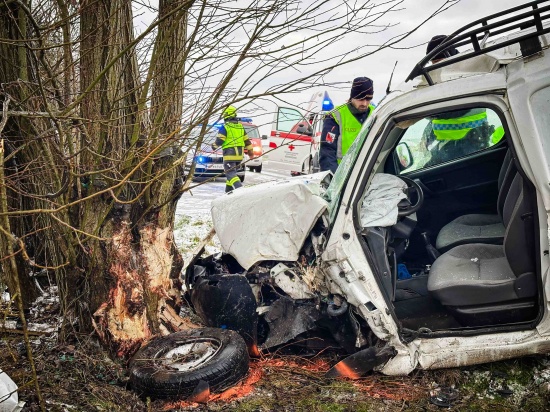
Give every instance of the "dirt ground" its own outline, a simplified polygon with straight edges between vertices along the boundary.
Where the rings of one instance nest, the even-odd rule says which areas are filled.
[[[324,378],[324,372],[337,360],[329,354],[306,359],[289,356],[266,356],[252,362],[249,374],[241,383],[221,394],[212,394],[207,404],[141,399],[128,386],[127,360],[111,359],[103,350],[94,336],[76,336],[70,341],[59,344],[57,334],[40,334],[31,336],[32,353],[36,364],[40,389],[47,411],[309,411],[433,411],[443,409],[462,411],[541,411],[550,409],[550,356],[536,356],[460,369],[432,371],[415,371],[406,377],[389,377],[375,372],[358,381],[331,380]],[[26,402],[23,411],[39,411],[40,407],[23,339],[20,334],[3,333],[0,343],[0,368],[10,376],[19,387],[19,400]],[[44,309],[31,311],[31,321],[55,323],[57,306],[51,301]]]

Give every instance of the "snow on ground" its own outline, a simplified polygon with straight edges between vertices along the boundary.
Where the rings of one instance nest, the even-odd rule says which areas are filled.
[[[213,181],[204,182],[198,181],[193,184],[191,190],[183,194],[178,203],[176,211],[175,226],[175,238],[176,244],[183,256],[184,261],[190,258],[195,246],[208,234],[212,227],[211,208],[211,201],[217,197],[225,195],[225,178],[220,178]],[[273,169],[267,169],[265,163],[262,173],[254,173],[247,170],[244,185],[249,186],[254,185],[274,180],[280,180],[289,177],[289,172],[281,171]],[[220,251],[220,243],[215,235],[211,242],[206,245],[206,254],[212,254]]]

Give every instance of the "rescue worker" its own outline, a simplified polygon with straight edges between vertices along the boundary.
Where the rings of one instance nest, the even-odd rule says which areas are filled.
[[[335,173],[339,163],[344,155],[345,155],[357,136],[364,122],[370,115],[374,109],[374,106],[370,104],[373,97],[373,81],[367,77],[358,77],[353,80],[350,95],[350,99],[344,104],[334,109],[325,116],[321,137],[321,143],[319,157],[320,169],[323,171],[329,170]]]
[[[214,150],[221,146],[223,151],[223,157],[224,171],[226,178],[226,183],[225,192],[230,192],[243,186],[237,174],[237,170],[243,159],[244,155],[244,150],[246,147],[250,159],[254,158],[252,143],[250,141],[243,126],[237,118],[237,109],[232,106],[228,106],[224,111],[222,116],[224,120],[224,124],[220,128],[216,141],[211,145]]]
[[[446,112],[431,117],[431,122],[425,127],[423,139],[426,148],[431,154],[431,158],[425,166],[430,166],[461,157],[486,148],[493,143],[492,135],[494,131],[494,126],[488,124],[486,108],[473,108]],[[431,63],[435,64],[459,53],[456,48],[452,47],[432,57]],[[433,37],[427,45],[426,54],[430,53],[446,39],[446,35],[438,35]]]

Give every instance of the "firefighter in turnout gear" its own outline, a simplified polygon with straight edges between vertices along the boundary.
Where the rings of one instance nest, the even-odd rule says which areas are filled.
[[[237,170],[244,157],[244,148],[248,151],[250,159],[254,157],[252,144],[249,139],[243,126],[237,119],[237,111],[235,107],[229,106],[223,112],[224,125],[221,126],[216,140],[212,147],[214,150],[221,146],[223,153],[224,171],[226,178],[226,186],[225,191],[230,192],[235,189],[242,187],[240,179],[237,175]]]
[[[348,102],[336,108],[326,115],[323,125],[319,158],[320,167],[321,171],[329,170],[335,172],[343,156],[345,155],[357,136],[361,128],[364,121],[369,117],[375,107],[370,104],[373,97],[373,81],[367,77],[359,77],[354,79],[351,90]]]

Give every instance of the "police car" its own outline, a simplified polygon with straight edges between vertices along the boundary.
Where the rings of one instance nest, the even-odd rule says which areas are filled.
[[[193,178],[201,178],[224,177],[223,156],[221,147],[215,150],[211,147],[216,139],[219,130],[217,125],[208,125],[204,126],[200,125],[193,128],[189,134],[184,140],[182,148],[186,154],[186,174],[191,171],[192,166],[194,166],[194,171]],[[246,155],[236,173],[242,182],[245,178],[245,164],[248,159]],[[198,143],[200,136],[203,140],[199,146]]]

